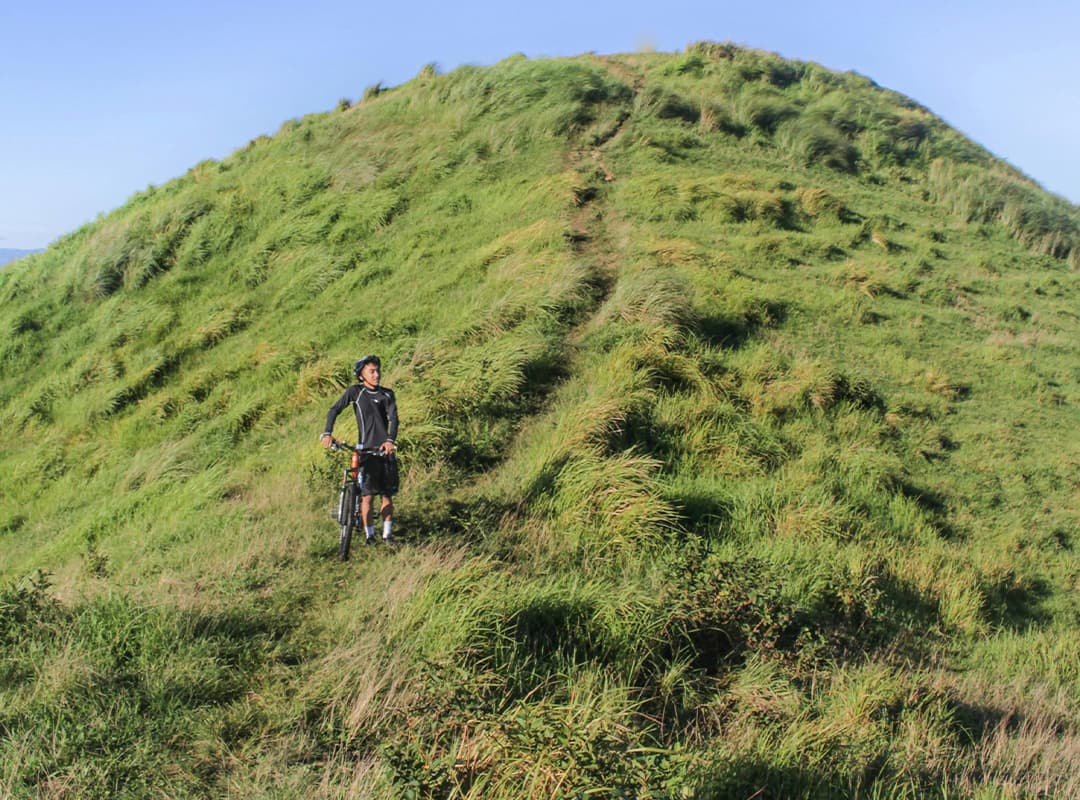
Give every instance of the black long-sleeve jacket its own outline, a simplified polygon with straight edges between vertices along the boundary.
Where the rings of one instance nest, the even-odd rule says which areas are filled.
[[[355,384],[348,387],[342,396],[330,409],[327,416],[324,435],[331,435],[337,417],[346,406],[352,404],[357,421],[359,444],[363,447],[375,449],[387,441],[395,442],[398,428],[398,419],[395,396],[391,390],[380,386],[374,389],[369,389],[361,384]]]

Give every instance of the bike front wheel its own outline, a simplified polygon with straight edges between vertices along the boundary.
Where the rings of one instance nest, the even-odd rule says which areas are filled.
[[[339,518],[341,525],[338,554],[338,559],[344,561],[349,558],[352,530],[355,525],[355,508],[356,486],[350,481],[343,490]]]

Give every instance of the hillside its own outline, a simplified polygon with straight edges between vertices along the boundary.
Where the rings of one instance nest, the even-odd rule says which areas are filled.
[[[16,797],[1062,797],[1080,794],[1078,537],[1080,533],[1080,209],[1052,196],[918,105],[863,78],[728,45],[703,43],[680,53],[506,61],[441,75],[428,66],[411,82],[287,123],[220,162],[207,161],[0,273],[0,749],[0,794]],[[402,411],[399,549],[361,548],[348,564],[335,561],[337,530],[329,515],[342,462],[317,445],[326,410],[348,384],[353,359],[376,351]],[[353,438],[353,421],[343,414],[336,433]]]

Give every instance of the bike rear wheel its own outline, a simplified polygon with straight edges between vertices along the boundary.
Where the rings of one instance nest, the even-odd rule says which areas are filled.
[[[355,516],[356,508],[355,500],[357,488],[353,482],[349,481],[343,489],[339,518],[341,525],[341,531],[339,540],[338,559],[345,562],[349,557],[352,532],[356,522]]]

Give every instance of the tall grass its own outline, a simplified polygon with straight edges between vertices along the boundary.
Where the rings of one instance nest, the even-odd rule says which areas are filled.
[[[1080,224],[1074,207],[1059,198],[1054,198],[1014,173],[978,171],[943,160],[936,160],[930,165],[929,188],[935,200],[970,222],[995,222],[1004,225],[1012,235],[1035,252],[1066,260],[1075,270],[1079,262],[1076,253],[1080,245]]]
[[[8,582],[0,597],[0,792],[15,796],[698,796],[886,797],[1070,795],[1075,790],[1075,674],[1076,410],[1076,209],[1044,194],[915,103],[860,78],[730,45],[702,43],[679,53],[532,61],[516,55],[488,69],[422,70],[415,80],[285,124],[279,131],[146,193],[0,275],[0,574]],[[350,382],[349,364],[362,353],[379,352],[402,413],[397,552],[363,547],[339,565],[330,507],[344,462],[316,445],[326,410]]]

